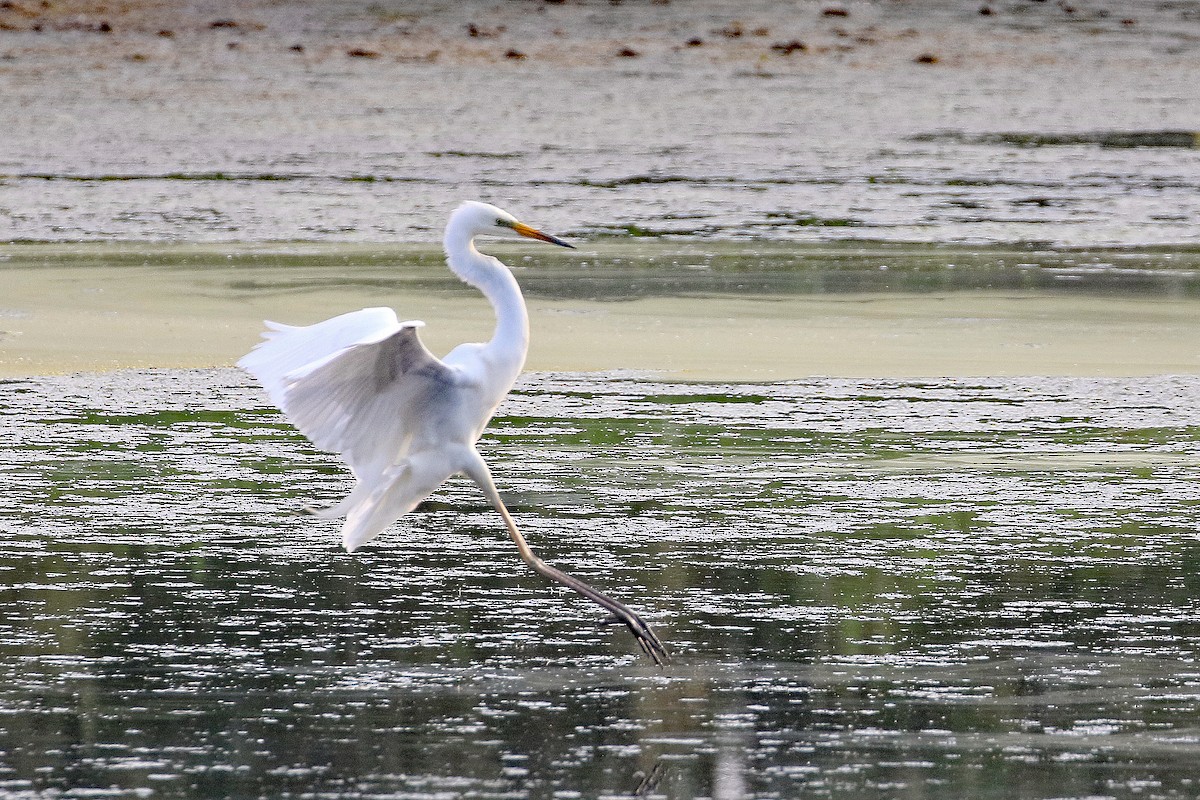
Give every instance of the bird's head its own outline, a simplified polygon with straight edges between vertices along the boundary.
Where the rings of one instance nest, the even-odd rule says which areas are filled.
[[[493,205],[469,200],[458,207],[451,218],[451,226],[461,225],[471,236],[482,235],[514,236],[528,238],[574,249],[574,246],[554,236],[542,232],[517,220],[513,215]]]

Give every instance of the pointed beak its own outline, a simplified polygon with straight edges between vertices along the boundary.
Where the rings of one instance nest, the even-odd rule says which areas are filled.
[[[540,231],[522,223],[512,223],[512,229],[521,236],[546,242],[568,248],[575,249],[574,246],[558,238]]]

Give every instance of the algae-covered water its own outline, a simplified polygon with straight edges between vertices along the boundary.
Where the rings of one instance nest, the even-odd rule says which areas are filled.
[[[541,555],[633,604],[657,627],[674,658],[657,670],[588,604],[528,572],[473,485],[455,480],[375,544],[352,556],[337,549],[336,525],[295,514],[302,503],[334,501],[349,483],[334,458],[314,451],[240,374],[229,370],[145,370],[6,381],[0,393],[0,475],[0,792],[11,797],[347,797],[1193,797],[1200,791],[1200,608],[1200,378],[813,379],[754,384],[669,382],[639,375],[540,373],[523,377],[481,444],[518,519]]]
[[[786,380],[814,375],[887,377],[1033,375],[1124,376],[1193,373],[1200,369],[1200,253],[1196,247],[1065,248],[1029,245],[976,246],[855,241],[818,244],[627,240],[577,240],[578,251],[480,240],[482,248],[512,265],[530,308],[532,339],[527,368],[536,371],[635,370],[694,380]],[[304,243],[179,245],[118,243],[0,244],[0,378],[138,367],[209,367],[233,364],[256,340],[264,318],[304,325],[361,307],[392,305],[402,318],[425,320],[422,338],[440,356],[461,342],[490,337],[495,317],[485,298],[447,271],[441,251],[427,246]]]

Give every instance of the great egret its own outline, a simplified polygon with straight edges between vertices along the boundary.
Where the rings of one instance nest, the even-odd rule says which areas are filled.
[[[572,245],[525,225],[503,210],[485,203],[465,202],[453,212],[445,230],[444,247],[450,269],[466,283],[480,290],[493,306],[498,321],[490,342],[461,344],[439,361],[418,338],[419,321],[400,322],[392,308],[367,308],[302,328],[269,322],[263,340],[237,364],[260,381],[275,404],[319,448],[342,455],[358,481],[348,496],[334,507],[311,512],[323,518],[347,517],[342,530],[344,548],[351,552],[371,540],[455,474],[464,473],[478,485],[501,516],[523,560],[536,572],[577,592],[612,613],[612,622],[626,624],[645,653],[658,665],[666,658],[665,648],[650,627],[628,607],[539,559],[524,539],[498,493],[489,470],[474,445],[523,367],[529,340],[528,316],[519,284],[502,262],[475,249],[474,237],[485,234],[516,235],[568,247]]]

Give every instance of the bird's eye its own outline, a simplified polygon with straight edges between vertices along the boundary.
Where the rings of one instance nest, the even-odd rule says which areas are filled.
[[[501,227],[509,227],[509,223],[503,218],[497,218],[495,225]]]

